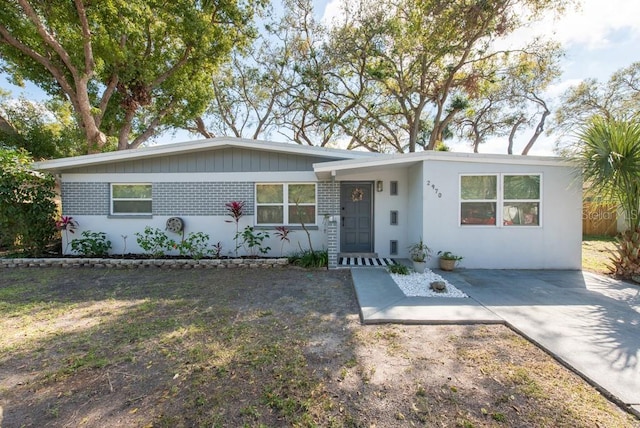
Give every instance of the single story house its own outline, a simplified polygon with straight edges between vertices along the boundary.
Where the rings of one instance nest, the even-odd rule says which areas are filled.
[[[408,258],[408,247],[422,238],[433,251],[449,251],[464,256],[463,266],[469,268],[514,269],[581,269],[582,190],[573,168],[560,159],[551,157],[475,154],[431,151],[405,154],[383,154],[222,137],[206,140],[45,161],[36,164],[36,169],[57,174],[61,184],[62,214],[73,217],[79,225],[73,239],[82,231],[105,232],[112,243],[112,253],[141,253],[135,235],[147,226],[177,231],[166,233],[178,240],[183,233],[204,232],[210,236],[211,244],[221,242],[223,256],[233,255],[235,227],[231,222],[225,204],[232,201],[245,201],[245,214],[240,220],[240,230],[247,226],[271,234],[263,244],[271,247],[269,257],[309,248],[307,233],[302,228],[301,221],[309,232],[314,249],[328,249],[330,267],[337,267],[341,255],[393,258]],[[275,232],[278,225],[291,229],[290,242],[280,241]],[[176,216],[184,230],[175,229]],[[71,248],[63,242],[65,252]],[[429,262],[436,265],[435,257]]]

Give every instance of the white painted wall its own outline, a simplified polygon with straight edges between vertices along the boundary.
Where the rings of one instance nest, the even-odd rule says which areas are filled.
[[[155,182],[244,181],[264,183],[271,182],[317,182],[317,176],[312,171],[288,172],[229,173],[179,173],[157,174],[153,173],[93,174],[63,174],[62,180],[68,182],[105,182],[118,183],[141,182],[150,183]],[[130,216],[122,217],[101,215],[97,216],[87,215],[71,215],[80,224],[74,234],[68,234],[69,240],[81,238],[81,231],[105,232],[112,245],[111,254],[134,253],[144,253],[136,241],[135,233],[142,233],[147,225],[164,231],[166,222],[170,216],[155,215],[138,218]],[[185,221],[185,236],[191,232],[203,232],[209,235],[212,245],[220,241],[223,247],[223,256],[235,255],[234,246],[235,224],[224,222],[230,218],[226,216],[179,216]],[[309,247],[307,236],[304,230],[295,230],[289,235],[290,243],[282,243],[275,235],[275,229],[266,229],[271,237],[263,242],[272,249],[266,256],[277,257],[300,251],[300,247],[306,251]],[[315,250],[327,249],[326,219],[318,212],[316,227],[310,227],[312,242]],[[254,216],[248,214],[240,220],[240,230],[249,225],[254,227]],[[67,245],[67,238],[63,232],[63,253],[72,254],[70,245]],[[181,235],[166,232],[168,236],[177,241],[181,238]],[[238,249],[238,255],[246,255],[245,249]],[[123,235],[127,236],[125,248]],[[168,254],[178,255],[177,250]],[[292,225],[290,229],[298,226]]]
[[[73,216],[79,225],[74,234],[68,234],[69,240],[81,238],[81,232],[87,230],[94,232],[105,232],[112,245],[111,254],[141,253],[145,252],[137,245],[135,233],[142,233],[146,226],[165,230],[166,221],[170,216],[153,216],[153,218],[106,218],[106,216]],[[233,256],[235,252],[235,224],[225,222],[230,218],[226,216],[179,216],[184,220],[186,237],[189,233],[202,232],[210,236],[210,246],[220,241],[223,248],[222,256]],[[266,256],[277,257],[300,251],[299,245],[305,250],[309,248],[307,236],[304,230],[294,230],[289,234],[290,242],[283,242],[274,234],[275,230],[255,230],[269,233],[270,237],[264,241],[264,245],[272,248]],[[311,230],[312,242],[315,251],[327,248],[326,229],[323,217],[318,217],[318,225],[317,230]],[[253,226],[254,216],[244,216],[240,221],[238,229],[242,230],[246,225]],[[73,254],[70,244],[67,247],[67,238],[63,232],[63,249],[65,254]],[[165,231],[170,238],[177,242],[181,240],[181,235]],[[238,251],[239,256],[246,255],[246,251],[242,247]],[[177,251],[166,253],[172,255],[178,255]],[[126,248],[123,236],[126,236]]]
[[[580,184],[575,182],[575,177],[568,167],[472,163],[430,160],[424,163],[423,188],[425,192],[423,200],[424,219],[423,234],[428,245],[436,252],[440,250],[451,251],[465,257],[460,266],[468,268],[529,269],[581,269],[581,239],[582,197]],[[542,173],[542,190],[541,227],[459,226],[459,177],[460,173]],[[442,194],[440,198],[431,186],[427,187],[426,182],[433,183]],[[431,266],[437,265],[437,257],[431,259]]]

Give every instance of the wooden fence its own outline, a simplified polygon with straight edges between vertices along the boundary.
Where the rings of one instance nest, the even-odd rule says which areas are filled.
[[[583,205],[583,218],[582,231],[583,235],[602,235],[615,236],[617,233],[617,210],[615,205],[605,205],[586,202]]]

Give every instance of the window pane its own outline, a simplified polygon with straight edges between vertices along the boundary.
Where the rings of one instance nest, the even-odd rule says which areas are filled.
[[[315,206],[303,206],[289,205],[289,224],[297,224],[301,223],[308,224],[316,224]]]
[[[461,205],[461,225],[496,225],[496,202],[463,202]]]
[[[113,203],[113,213],[116,214],[152,214],[152,202],[147,200],[148,201],[119,201],[115,200]]]
[[[492,175],[490,176],[461,176],[461,197],[463,200],[484,199],[497,199],[497,177]]]
[[[113,198],[129,198],[152,199],[152,186],[149,184],[142,185],[112,185],[113,193]]]
[[[315,203],[315,184],[293,184],[288,186],[288,191],[289,203]]]
[[[258,206],[257,209],[257,216],[256,216],[258,224],[283,224],[283,206]]]
[[[504,175],[504,199],[540,199],[540,175]]]
[[[510,203],[505,205],[503,211],[503,224],[509,226],[514,225],[535,226],[539,225],[539,202],[517,202],[515,203]]]
[[[257,203],[283,203],[283,184],[261,184],[256,186],[256,197]]]

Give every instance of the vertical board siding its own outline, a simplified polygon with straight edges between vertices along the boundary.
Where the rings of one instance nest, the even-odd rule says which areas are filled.
[[[236,148],[226,148],[217,150],[138,160],[125,161],[109,164],[91,166],[72,169],[67,172],[72,173],[175,173],[198,172],[268,172],[291,171],[313,171],[313,164],[337,159],[330,159],[318,157],[260,151]]]

